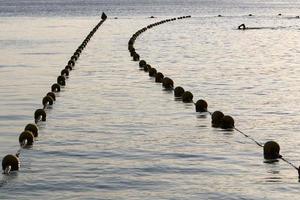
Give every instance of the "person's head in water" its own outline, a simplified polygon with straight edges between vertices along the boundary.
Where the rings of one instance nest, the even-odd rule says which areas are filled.
[[[245,30],[246,28],[245,24],[242,24],[238,26],[238,29],[241,30]]]

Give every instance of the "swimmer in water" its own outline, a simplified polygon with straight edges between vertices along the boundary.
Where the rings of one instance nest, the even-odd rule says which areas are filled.
[[[245,24],[242,24],[238,26],[238,29],[241,30],[245,30],[246,28]]]

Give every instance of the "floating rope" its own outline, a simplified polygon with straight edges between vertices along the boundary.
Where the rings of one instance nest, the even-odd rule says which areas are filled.
[[[288,164],[298,171],[298,176],[300,180],[300,167],[297,167],[292,163],[279,154],[280,146],[276,142],[272,141],[267,141],[264,145],[249,135],[234,126],[234,119],[228,115],[224,115],[221,111],[210,112],[207,108],[208,106],[205,100],[199,100],[195,103],[193,100],[193,94],[189,91],[185,91],[182,87],[178,86],[179,87],[174,88],[174,84],[173,80],[168,77],[165,77],[161,72],[157,72],[157,70],[151,70],[151,66],[144,59],[139,62],[139,67],[144,69],[145,72],[149,72],[149,76],[155,76],[155,82],[160,82],[165,89],[174,91],[175,98],[181,98],[184,103],[188,103],[192,102],[196,108],[196,112],[206,112],[210,114],[212,118],[212,127],[219,127],[223,129],[234,130],[238,132],[247,138],[251,140],[260,147],[264,148],[263,149],[265,159],[280,159]],[[134,44],[138,36],[147,30],[159,25],[169,22],[175,21],[177,19],[183,19],[192,17],[190,16],[182,16],[184,17],[173,18],[160,21],[149,25],[139,30],[135,33],[133,35],[130,39],[128,43],[128,49],[130,54],[133,58],[133,61],[139,61],[141,56],[135,51]]]
[[[24,132],[21,133],[19,137],[20,148],[15,155],[11,154],[5,156],[2,161],[2,169],[4,174],[10,174],[11,171],[18,171],[20,167],[20,162],[19,157],[21,153],[22,149],[28,146],[32,146],[34,142],[34,138],[38,136],[38,125],[40,121],[46,121],[46,109],[53,104],[56,99],[55,93],[61,92],[61,87],[66,85],[66,79],[69,75],[69,73],[74,67],[80,55],[92,37],[98,29],[107,18],[106,14],[102,13],[101,19],[100,21],[85,38],[81,44],[76,50],[73,55],[68,62],[67,66],[63,69],[57,79],[57,83],[54,83],[51,87],[51,92],[48,92],[46,96],[42,100],[43,109],[37,109],[34,114],[34,124],[28,124],[25,128]],[[3,180],[0,184],[0,188],[5,182]]]

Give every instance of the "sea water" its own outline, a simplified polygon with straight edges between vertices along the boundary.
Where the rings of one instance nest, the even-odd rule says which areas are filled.
[[[19,172],[1,176],[0,199],[179,199],[297,199],[300,193],[297,171],[283,161],[270,164],[264,162],[262,148],[235,131],[223,131],[211,127],[210,115],[196,113],[193,104],[174,100],[172,92],[166,91],[144,72],[139,70],[137,62],[133,62],[127,49],[128,40],[138,29],[163,19],[192,14],[191,18],[164,24],[151,29],[142,34],[135,43],[136,51],[153,67],[174,80],[176,86],[181,86],[194,94],[194,101],[204,99],[208,102],[210,111],[220,110],[234,117],[236,127],[262,143],[273,139],[280,144],[282,155],[296,165],[300,164],[299,136],[300,106],[299,29],[300,2],[288,0],[275,1],[225,0],[221,1],[197,0],[180,1],[164,0],[160,1],[90,0],[85,1],[75,0],[36,1],[32,0],[8,1],[0,1],[0,158],[19,150],[18,137],[27,123],[32,123],[34,110],[42,107],[41,102],[75,50],[94,26],[99,22],[103,10],[109,17],[98,30],[85,49],[55,103],[47,112],[47,121],[39,124],[39,135],[32,149],[21,149],[21,167]],[[243,23],[248,27],[260,28],[245,31],[237,30],[237,26]]]

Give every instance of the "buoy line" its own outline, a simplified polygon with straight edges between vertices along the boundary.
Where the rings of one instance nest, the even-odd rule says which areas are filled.
[[[211,121],[212,127],[216,128],[220,128],[224,130],[235,131],[241,134],[245,137],[254,142],[259,147],[263,148],[263,152],[264,158],[269,162],[276,162],[280,159],[288,164],[294,168],[298,173],[298,179],[300,183],[300,166],[298,167],[289,161],[280,154],[280,147],[278,143],[274,141],[268,141],[263,144],[259,142],[251,136],[247,134],[241,130],[235,127],[234,123],[234,119],[229,115],[225,115],[220,111],[210,112],[208,109],[208,105],[206,101],[202,99],[199,100],[195,103],[193,100],[193,95],[190,91],[186,91],[180,86],[174,88],[174,82],[170,77],[165,77],[163,73],[159,72],[144,60],[140,60],[140,55],[135,51],[134,44],[137,38],[143,33],[149,29],[162,24],[191,17],[190,15],[176,18],[172,18],[156,22],[149,25],[140,29],[132,35],[128,42],[128,49],[132,58],[135,62],[139,61],[139,68],[148,73],[150,77],[155,77],[155,82],[162,83],[162,86],[167,90],[173,90],[175,98],[181,99],[185,103],[194,103],[196,112],[208,113],[211,117]]]
[[[64,87],[66,84],[66,80],[69,76],[70,73],[73,69],[82,52],[85,48],[90,40],[99,28],[104,22],[107,18],[106,14],[103,11],[100,21],[85,38],[78,48],[76,49],[74,53],[71,57],[66,66],[60,73],[60,74],[57,78],[57,83],[54,83],[51,87],[51,92],[48,92],[44,98],[43,96],[42,102],[43,108],[37,109],[34,113],[34,123],[26,124],[24,131],[20,134],[19,139],[20,149],[17,150],[16,154],[10,154],[5,156],[2,160],[2,166],[3,174],[10,174],[11,171],[18,171],[20,168],[20,161],[19,157],[23,148],[30,148],[34,142],[36,137],[38,137],[38,126],[40,121],[46,121],[47,114],[46,113],[47,108],[53,105],[56,100],[56,96],[55,93],[61,92],[61,87]],[[0,187],[6,182],[2,180],[2,184],[0,181]]]

